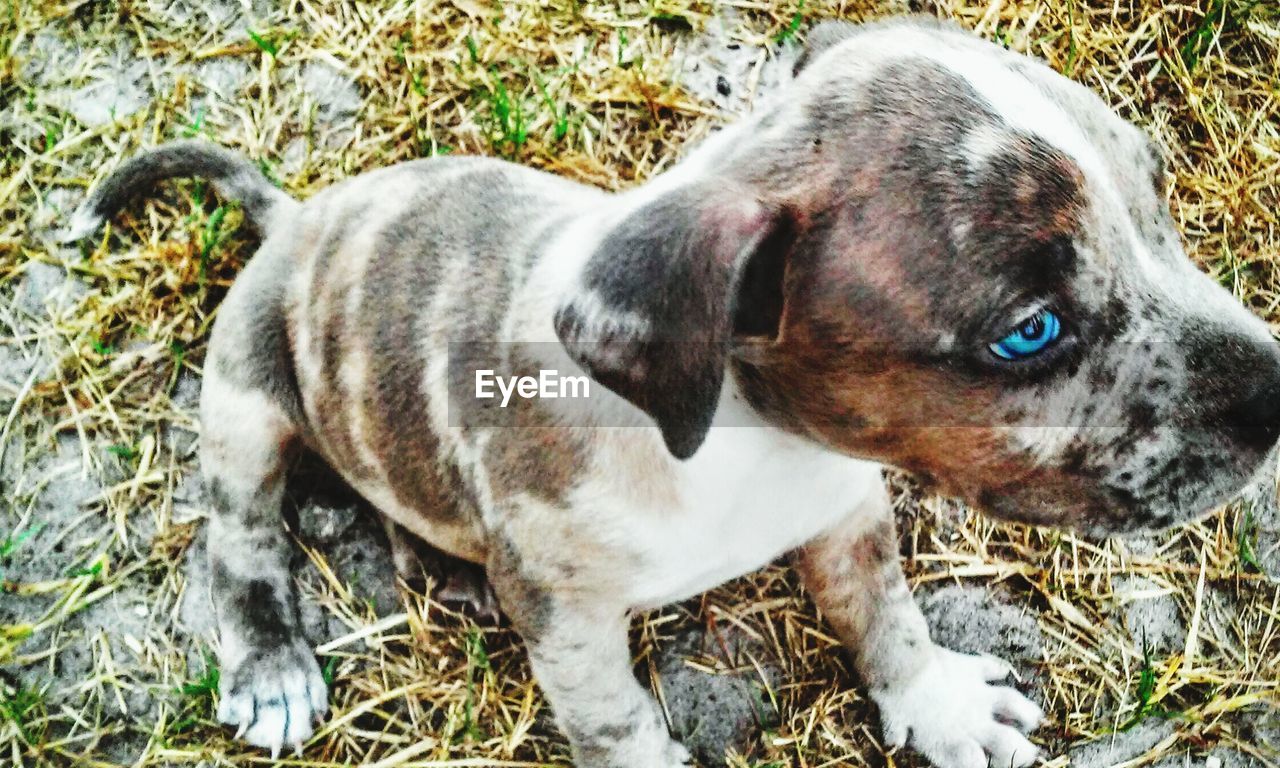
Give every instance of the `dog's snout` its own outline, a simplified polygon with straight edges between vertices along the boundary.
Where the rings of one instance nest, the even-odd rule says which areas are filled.
[[[1280,440],[1280,351],[1276,342],[1249,345],[1236,369],[1242,374],[1236,385],[1240,387],[1240,393],[1222,412],[1222,423],[1244,447],[1260,452],[1268,450]]]
[[[1246,459],[1268,450],[1280,439],[1280,344],[1251,328],[1232,327],[1222,322],[1208,321],[1187,329],[1181,339],[1185,353],[1186,371],[1189,378],[1184,412],[1224,437]]]
[[[1280,437],[1280,377],[1272,376],[1241,399],[1231,405],[1224,414],[1224,422],[1247,447],[1260,451],[1265,451],[1275,444]]]

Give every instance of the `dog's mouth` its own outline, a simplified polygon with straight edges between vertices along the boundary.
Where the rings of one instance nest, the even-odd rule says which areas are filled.
[[[1203,519],[1239,497],[1257,498],[1280,493],[1280,445],[1276,445],[1257,463],[1219,462],[1213,471],[1193,478],[1184,474],[1171,475],[1160,485],[1137,494],[1133,487],[1105,483],[1090,487],[1077,484],[1073,491],[1063,487],[1051,491],[1046,488],[996,489],[981,492],[968,500],[974,506],[993,518],[1014,523],[1049,526],[1069,530],[1091,538],[1132,537],[1154,534]]]
[[[1249,472],[1241,473],[1243,477],[1226,470],[1216,476],[1216,482],[1203,482],[1194,487],[1189,479],[1175,479],[1181,491],[1172,498],[1166,493],[1157,494],[1152,498],[1141,498],[1124,489],[1112,489],[1111,494],[1116,502],[1111,510],[1088,515],[1071,527],[1090,537],[1129,537],[1153,534],[1202,520],[1236,499],[1245,498],[1259,498],[1268,493],[1274,497],[1278,491],[1277,484],[1280,480],[1280,446],[1276,446]]]

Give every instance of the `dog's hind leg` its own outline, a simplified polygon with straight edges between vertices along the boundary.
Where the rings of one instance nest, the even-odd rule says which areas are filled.
[[[438,552],[438,568],[442,581],[434,595],[435,600],[449,607],[456,607],[483,624],[497,625],[500,621],[500,612],[497,598],[482,566]],[[425,566],[416,549],[413,534],[387,516],[379,513],[387,537],[396,574],[412,589],[421,590],[427,588],[424,576]]]
[[[483,567],[466,561],[456,560],[448,565],[444,582],[436,594],[436,599],[446,605],[456,605],[480,623],[496,625],[500,622],[500,610],[496,595]]]
[[[423,575],[424,565],[417,553],[410,533],[385,514],[378,513],[388,541],[392,561],[397,575],[413,589],[420,590],[424,588],[425,582]]]
[[[221,664],[219,720],[234,726],[250,744],[269,748],[275,756],[285,744],[298,748],[312,733],[314,720],[326,711],[326,687],[312,651],[305,640],[289,566],[291,549],[280,509],[289,461],[299,434],[299,414],[270,254],[261,254],[248,265],[223,304],[212,335],[201,395],[201,467],[213,506],[208,535],[212,599],[219,631]]]

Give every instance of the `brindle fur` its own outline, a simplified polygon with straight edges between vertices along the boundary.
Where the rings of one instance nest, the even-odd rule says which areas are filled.
[[[626,643],[629,612],[693,594],[794,550],[810,593],[849,648],[880,712],[889,744],[911,743],[941,766],[1029,765],[1036,751],[1024,736],[1041,718],[1033,704],[998,683],[1007,667],[933,646],[899,568],[891,513],[879,466],[898,466],[1003,518],[1102,532],[1152,529],[1192,518],[1228,497],[1266,462],[1280,433],[1280,362],[1267,329],[1185,259],[1164,200],[1160,152],[1091,93],[1037,63],[931,22],[819,26],[785,97],[713,137],[672,171],[633,191],[616,196],[492,159],[456,158],[413,162],[356,177],[298,205],[254,176],[251,164],[203,144],[179,143],[133,160],[95,191],[74,223],[78,234],[122,205],[135,184],[196,172],[252,208],[267,238],[229,294],[212,333],[202,404],[202,464],[214,505],[209,548],[223,662],[220,715],[258,746],[301,744],[326,706],[318,665],[302,641],[279,506],[289,451],[302,444],[320,453],[399,528],[486,568],[504,610],[527,642],[534,670],[581,766],[673,766],[688,759],[632,672]],[[603,388],[584,406],[518,400],[509,411],[465,396],[474,370],[589,372]],[[1062,315],[1066,334],[1045,363],[1001,364],[985,346],[1042,304]]]

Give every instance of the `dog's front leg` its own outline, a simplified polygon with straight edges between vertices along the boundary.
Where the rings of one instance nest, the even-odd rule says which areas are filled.
[[[893,747],[909,743],[941,768],[1023,767],[1032,764],[1038,751],[1022,734],[1037,727],[1043,715],[1037,707],[1014,689],[993,684],[1009,676],[1011,667],[994,657],[964,655],[933,644],[924,618],[913,600],[898,559],[898,546],[888,494],[882,485],[846,522],[803,547],[798,558],[805,585],[826,618],[854,656],[856,668],[879,707],[886,742]]]
[[[487,568],[500,604],[524,639],[535,675],[550,704],[558,725],[569,739],[577,768],[672,768],[688,764],[689,752],[671,737],[654,699],[641,687],[634,676],[628,642],[628,611],[606,594],[559,591],[545,587],[513,550],[507,550],[492,557]]]

